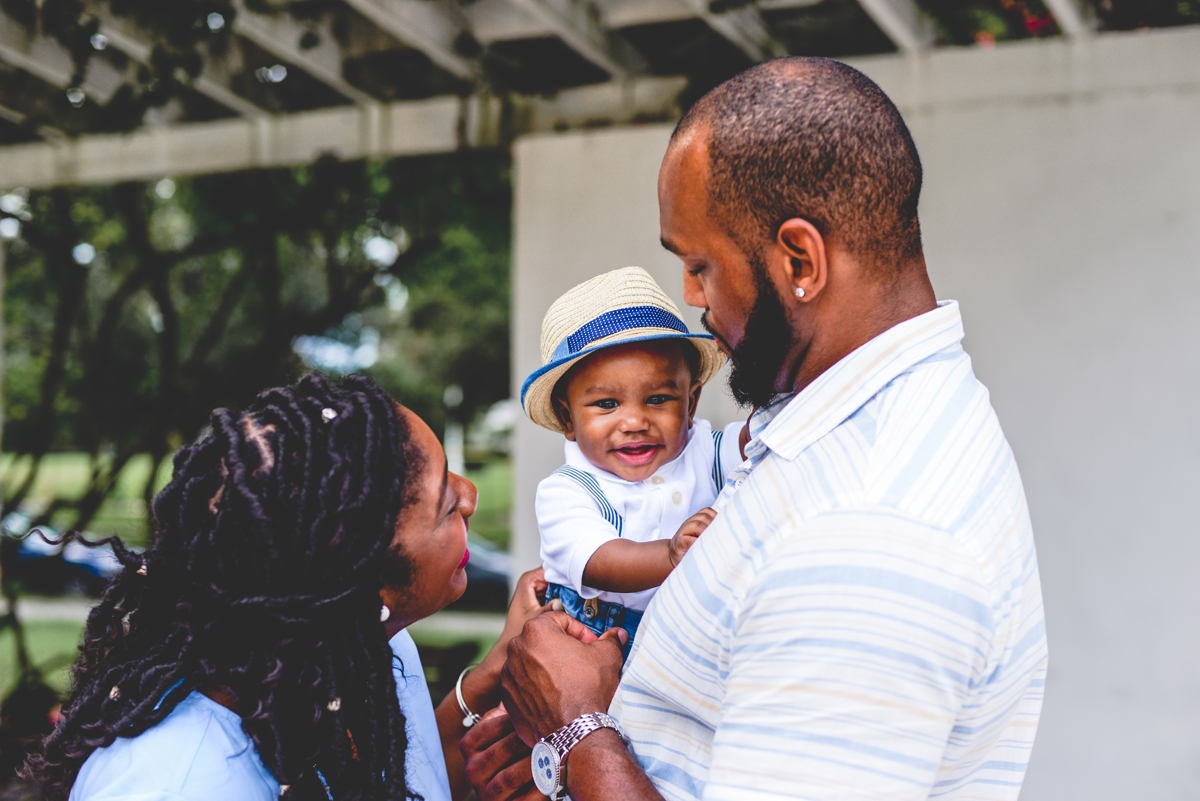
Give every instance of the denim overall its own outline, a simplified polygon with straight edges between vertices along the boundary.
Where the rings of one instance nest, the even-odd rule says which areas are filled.
[[[623,649],[623,657],[628,657],[643,612],[629,609],[618,603],[603,601],[598,598],[584,599],[572,589],[559,584],[550,583],[546,592],[546,601],[559,597],[565,611],[599,636],[611,628],[621,627],[630,635]]]

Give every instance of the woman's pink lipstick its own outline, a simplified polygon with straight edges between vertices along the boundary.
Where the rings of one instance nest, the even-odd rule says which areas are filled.
[[[464,568],[468,563],[470,554],[469,549],[465,549],[462,559],[458,567],[460,569]]]

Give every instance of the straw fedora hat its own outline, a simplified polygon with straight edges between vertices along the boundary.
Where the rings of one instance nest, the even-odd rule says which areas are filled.
[[[563,431],[553,409],[551,397],[555,384],[578,361],[602,348],[638,341],[679,338],[689,340],[698,350],[700,357],[699,381],[704,384],[717,373],[726,359],[710,335],[690,333],[676,306],[648,273],[640,267],[627,267],[599,275],[571,289],[552,304],[543,319],[540,346],[542,365],[527,378],[521,389],[521,402],[524,410],[534,423],[557,432]]]

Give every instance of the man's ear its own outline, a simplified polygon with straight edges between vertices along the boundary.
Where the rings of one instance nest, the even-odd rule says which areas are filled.
[[[573,423],[571,419],[569,407],[565,400],[557,396],[551,396],[551,402],[554,413],[560,424],[567,439],[572,442],[576,441]]]
[[[700,381],[694,381],[689,390],[688,397],[688,427],[690,428],[697,409],[703,385]]]
[[[771,267],[779,271],[778,275],[787,285],[792,298],[785,298],[785,302],[806,303],[818,297],[827,282],[828,274],[827,250],[824,237],[811,222],[802,218],[792,218],[781,224],[772,249]]]

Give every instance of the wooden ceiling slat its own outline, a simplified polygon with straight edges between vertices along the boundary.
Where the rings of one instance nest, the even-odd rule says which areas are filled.
[[[400,41],[426,54],[435,64],[461,79],[471,80],[478,74],[478,65],[457,53],[454,48],[455,39],[466,30],[465,19],[461,14],[455,14],[451,3],[428,0],[345,0],[347,5]]]
[[[265,110],[235,92],[230,85],[232,75],[241,69],[240,50],[231,47],[222,59],[213,58],[206,50],[202,49],[203,66],[201,74],[191,83],[195,90],[242,116],[255,117],[267,114]],[[124,53],[138,63],[149,64],[152,50],[152,35],[138,29],[134,23],[111,14],[107,7],[99,7],[93,12],[101,22],[99,32],[107,38],[111,46]]]
[[[300,47],[301,37],[314,29],[299,22],[287,14],[265,15],[248,10],[242,0],[233,0],[237,12],[232,27],[238,35],[243,36],[281,60],[297,67],[356,103],[367,104],[376,102],[375,98],[346,81],[342,74],[343,54],[327,20],[316,24],[318,42],[315,47],[304,49]]]

